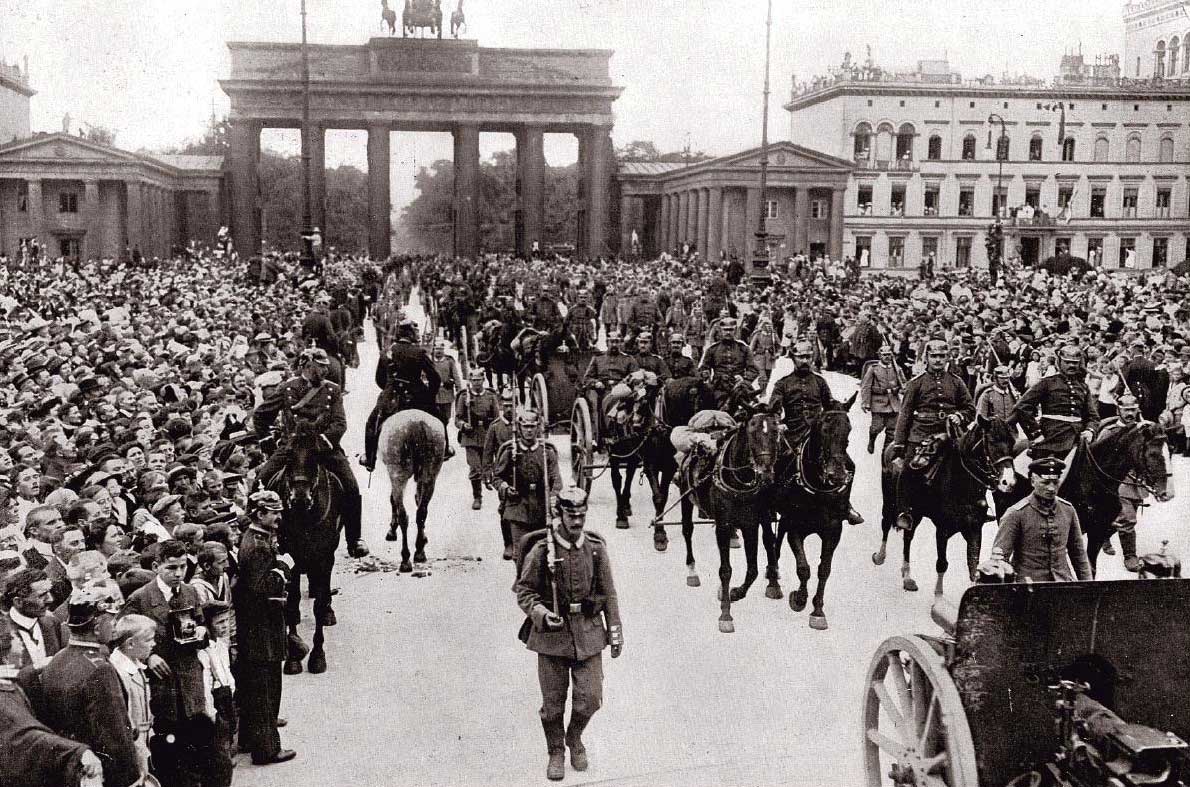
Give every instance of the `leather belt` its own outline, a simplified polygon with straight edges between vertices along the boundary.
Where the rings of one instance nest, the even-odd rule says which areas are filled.
[[[1077,416],[1071,416],[1055,414],[1042,413],[1040,417],[1044,419],[1059,421],[1067,423],[1082,423],[1083,419]]]

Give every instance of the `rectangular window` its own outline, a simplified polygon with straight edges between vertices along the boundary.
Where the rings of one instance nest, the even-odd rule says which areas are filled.
[[[937,263],[939,239],[937,236],[923,236],[921,240],[922,248],[922,260],[924,261],[933,257]]]
[[[1168,238],[1162,237],[1158,237],[1153,239],[1152,267],[1156,269],[1163,269],[1167,267],[1168,255]]]
[[[823,199],[814,199],[810,201],[810,217],[814,219],[824,219],[828,217],[827,201]]]
[[[1103,264],[1102,254],[1103,252],[1103,237],[1088,237],[1088,246],[1087,259],[1089,264],[1093,267],[1097,267]]]
[[[966,268],[970,267],[971,259],[970,261],[971,253],[972,237],[968,236],[960,236],[956,238],[955,266],[959,268]]]
[[[1062,256],[1069,255],[1072,241],[1072,238],[1068,237],[1057,237],[1055,240],[1055,252],[1057,256]]]
[[[974,197],[975,193],[973,188],[962,188],[959,193],[958,215],[963,216],[974,216]]]
[[[1167,218],[1170,216],[1171,198],[1171,190],[1167,188],[1163,189],[1158,189],[1156,193],[1156,216],[1162,218]]]
[[[1136,267],[1136,258],[1135,254],[1136,244],[1136,238],[1132,237],[1120,237],[1118,267],[1130,269]]]
[[[871,263],[871,236],[856,236],[855,240],[856,246],[856,257],[861,267],[870,267]]]
[[[28,212],[28,184],[24,181],[20,181],[18,184],[17,195],[17,212]]]
[[[904,237],[893,236],[889,238],[889,259],[888,263],[890,268],[902,268],[904,256]]]
[[[872,186],[862,185],[858,187],[857,196],[857,209],[860,215],[871,215],[873,192]]]
[[[80,243],[78,238],[62,238],[59,242],[59,256],[66,258],[78,258],[80,255]]]
[[[1036,209],[1040,208],[1040,187],[1026,187],[1025,203]]]
[[[905,204],[906,188],[905,184],[893,184],[891,188],[890,209],[890,215],[895,216],[905,216]]]
[[[59,192],[59,213],[78,213],[78,194],[74,192]]]
[[[1003,217],[1001,209],[1002,193],[994,189],[993,188],[991,206],[991,214],[993,217],[1000,215]]]
[[[778,211],[778,202],[775,200],[766,200],[766,214],[765,218],[770,220],[779,218]]]
[[[1136,218],[1137,214],[1138,194],[1138,189],[1134,188],[1126,188],[1123,190],[1122,209],[1122,216],[1125,218]]]
[[[1096,187],[1091,189],[1090,204],[1090,218],[1105,218],[1106,188],[1100,187]]]
[[[1074,190],[1072,186],[1060,186],[1058,192],[1058,209],[1068,209],[1072,200]]]
[[[939,212],[940,198],[940,187],[937,185],[926,185],[924,195],[924,215],[929,216],[937,216]]]

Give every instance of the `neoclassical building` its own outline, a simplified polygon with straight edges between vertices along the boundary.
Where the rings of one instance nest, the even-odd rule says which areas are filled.
[[[834,74],[797,88],[785,107],[790,114],[790,138],[853,164],[843,203],[844,221],[843,254],[858,257],[877,269],[913,269],[932,254],[939,266],[986,266],[985,232],[997,211],[1003,216],[1008,254],[1018,251],[1026,262],[1040,261],[1064,249],[1110,267],[1131,264],[1138,268],[1172,266],[1186,259],[1190,220],[1190,82],[1120,80],[1116,58],[1085,65],[1080,54],[1064,57],[1061,76],[1049,83],[1023,77],[999,84],[989,78],[965,80],[943,61],[922,61],[914,71],[892,73],[873,64],[845,62]]]
[[[718,259],[722,253],[747,261],[751,256],[762,207],[760,189],[760,148],[692,164],[644,162],[619,164],[615,180],[619,201],[619,248],[630,250],[632,233],[636,232],[643,254],[651,256],[687,243],[697,246],[704,258]],[[800,253],[842,255],[844,233],[843,208],[851,162],[786,141],[769,145],[765,212],[770,254],[774,260]]]
[[[1154,78],[1190,82],[1190,4],[1190,0],[1140,0],[1127,3],[1123,11],[1125,30],[1123,76],[1135,78]]]

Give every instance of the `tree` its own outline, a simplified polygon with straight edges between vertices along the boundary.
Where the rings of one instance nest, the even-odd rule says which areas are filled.
[[[644,140],[636,140],[621,148],[616,151],[616,158],[619,163],[652,162],[681,163],[694,163],[714,158],[703,151],[684,150],[661,153],[653,142]]]
[[[265,242],[272,247],[292,251],[300,250],[299,234],[302,228],[302,197],[301,158],[297,156],[284,157],[272,151],[262,150],[259,171]],[[363,251],[367,249],[368,194],[368,178],[365,172],[349,165],[326,170],[326,226],[322,227],[324,247],[334,247],[340,251]]]
[[[116,132],[110,128],[89,124],[85,124],[85,138],[89,141],[113,147],[115,144]]]
[[[218,119],[212,118],[210,124],[202,136],[171,152],[182,154],[197,155],[224,156],[228,155],[230,121],[226,118]]]

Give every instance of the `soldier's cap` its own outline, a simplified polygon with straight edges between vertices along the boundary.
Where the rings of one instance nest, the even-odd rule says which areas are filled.
[[[477,380],[481,381],[485,379],[485,375],[483,370],[479,368],[472,368],[469,373],[469,379],[473,380]]]
[[[329,356],[324,349],[317,347],[313,347],[303,350],[300,356],[300,364],[304,364],[312,362],[325,366],[330,366],[330,361]]]
[[[192,479],[197,479],[197,470],[194,468],[184,463],[186,457],[184,456],[177,459],[181,464],[172,468],[167,471],[167,478],[171,484],[183,476],[188,476]]]
[[[1005,365],[998,365],[993,369],[995,376],[1009,376],[1011,373],[1009,368]]]
[[[248,499],[248,506],[250,511],[262,510],[275,511],[279,511],[283,510],[282,502],[279,495],[275,492],[271,490],[264,490],[253,493]]]
[[[568,512],[574,514],[585,513],[587,510],[587,493],[577,486],[569,486],[559,492],[557,498],[557,507],[559,512]]]
[[[181,495],[173,494],[168,494],[163,496],[154,503],[151,508],[151,513],[155,516],[162,514],[172,505],[176,503],[181,503],[183,499]]]
[[[878,355],[891,355],[893,351],[891,347],[887,345],[881,345],[878,350]]]
[[[1053,477],[1060,476],[1065,469],[1065,462],[1055,457],[1042,457],[1031,462],[1028,469],[1031,474],[1044,477],[1048,476]]]
[[[517,421],[518,425],[529,426],[537,426],[540,422],[538,413],[534,410],[527,408],[522,408],[517,415]]]
[[[94,588],[75,589],[68,600],[68,613],[67,626],[71,628],[84,628],[94,623],[101,611],[101,604],[107,599]]]
[[[671,344],[676,343],[685,343],[685,338],[683,334],[676,331],[670,334],[669,340]]]
[[[1164,541],[1159,552],[1146,554],[1140,557],[1141,567],[1140,573],[1155,578],[1176,578],[1181,577],[1181,562],[1176,556],[1168,554],[1166,550],[1168,542]]]
[[[515,401],[515,396],[514,391],[510,388],[506,388],[500,392],[500,399],[501,403],[511,403]]]
[[[616,340],[620,340],[621,336],[618,330],[611,330],[607,332],[607,340],[609,341]]]
[[[1135,409],[1139,408],[1139,404],[1138,400],[1134,395],[1128,394],[1124,394],[1118,398],[1117,405],[1119,409]]]

